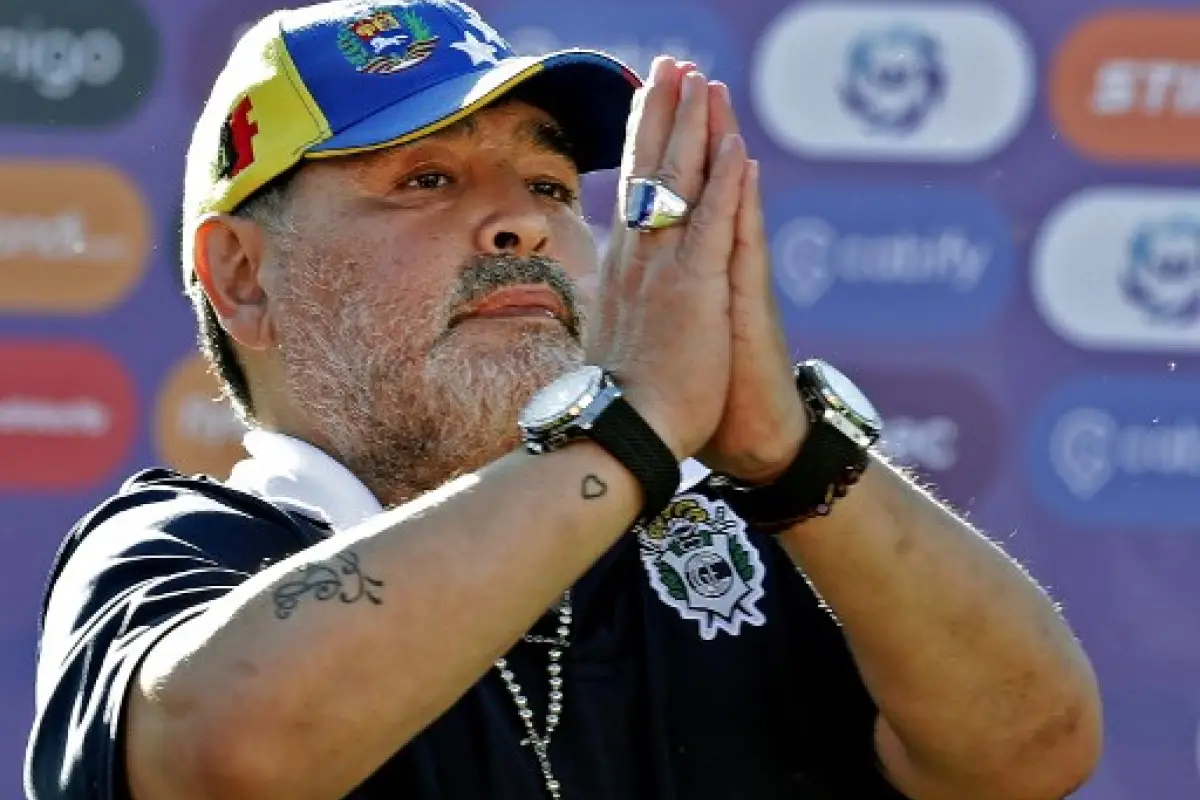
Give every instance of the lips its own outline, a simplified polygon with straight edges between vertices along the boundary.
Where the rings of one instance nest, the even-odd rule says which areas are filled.
[[[500,288],[489,293],[467,306],[451,320],[451,327],[467,319],[488,319],[522,317],[540,317],[556,319],[564,324],[568,324],[569,315],[561,297],[549,287],[541,285],[520,285]]]

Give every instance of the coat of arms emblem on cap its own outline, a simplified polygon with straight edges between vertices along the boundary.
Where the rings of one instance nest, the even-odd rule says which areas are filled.
[[[438,38],[414,10],[399,11],[381,10],[346,23],[338,32],[338,48],[359,73],[378,74],[392,74],[412,67],[426,60],[434,51]]]
[[[685,494],[675,498],[667,508],[638,534],[640,554],[651,584],[665,604],[677,610],[683,618],[698,622],[702,639],[713,640],[721,631],[737,636],[743,623],[761,627],[767,621],[756,605],[765,593],[762,587],[765,569],[758,551],[746,535],[746,525],[723,501],[712,501],[700,494]]]

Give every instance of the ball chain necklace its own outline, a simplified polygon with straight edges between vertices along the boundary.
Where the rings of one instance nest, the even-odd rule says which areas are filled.
[[[520,742],[520,746],[531,746],[540,766],[548,792],[553,800],[561,800],[561,784],[554,775],[549,753],[551,738],[559,723],[562,710],[562,657],[570,642],[570,631],[573,611],[569,592],[566,592],[558,606],[558,625],[556,637],[526,635],[522,640],[530,643],[550,645],[549,658],[547,669],[549,682],[548,703],[543,732],[539,733],[533,719],[534,715],[520,685],[517,681],[505,658],[498,659],[495,664],[501,678],[514,701],[519,716],[527,734]]]

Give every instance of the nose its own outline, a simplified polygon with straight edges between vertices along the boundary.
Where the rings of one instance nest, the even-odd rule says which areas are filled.
[[[513,181],[502,190],[490,193],[489,202],[490,207],[479,226],[477,247],[481,253],[514,255],[522,257],[544,254],[550,244],[550,224],[545,210],[523,181]]]

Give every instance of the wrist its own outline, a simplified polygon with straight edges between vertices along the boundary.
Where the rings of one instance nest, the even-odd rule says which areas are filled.
[[[677,430],[677,424],[672,422],[670,413],[666,411],[667,404],[657,401],[653,393],[643,390],[628,390],[622,389],[622,393],[626,401],[655,433],[665,446],[671,451],[677,462],[681,463],[692,455],[695,448],[691,448],[684,437]]]
[[[527,450],[536,454],[553,452],[580,439],[589,439],[606,450],[639,481],[644,495],[643,517],[655,517],[667,504],[677,491],[680,481],[679,458],[643,413],[630,402],[611,374],[598,366],[585,366],[560,377],[534,395],[519,417],[518,424]]]
[[[813,518],[830,514],[834,504],[856,484],[870,463],[871,447],[879,437],[881,428],[877,411],[843,374],[823,362],[811,360],[796,366],[797,388],[804,412],[796,414],[804,423],[804,434],[789,441],[799,443],[792,458],[780,468],[779,461],[772,465],[774,474],[764,469],[755,476],[759,481],[747,481],[744,476],[718,472],[709,481],[742,518],[764,531],[781,532]]]
[[[760,487],[772,485],[784,474],[799,455],[809,434],[810,426],[807,410],[801,407],[794,417],[793,423],[758,439],[764,443],[755,450],[732,457],[701,457],[702,461],[713,471],[728,476],[741,485],[749,487]]]

